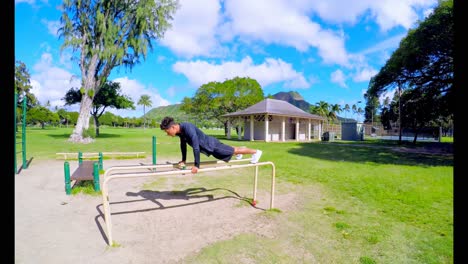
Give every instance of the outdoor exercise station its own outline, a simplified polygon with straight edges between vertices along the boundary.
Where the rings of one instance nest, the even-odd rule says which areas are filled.
[[[106,225],[108,245],[113,246],[111,211],[110,210],[109,187],[109,181],[124,178],[146,177],[170,175],[181,175],[191,173],[191,168],[187,167],[184,169],[179,169],[177,163],[169,163],[171,164],[141,165],[113,166],[106,170],[102,178],[102,192],[104,215],[104,220]],[[250,159],[242,159],[236,160],[234,159],[227,163],[223,161],[207,161],[201,162],[202,168],[198,169],[198,173],[226,170],[233,170],[250,167],[254,167],[254,182],[252,206],[256,205],[258,170],[258,166],[271,166],[271,182],[270,205],[270,209],[274,208],[275,171],[275,166],[273,162],[268,161],[266,162],[250,163]],[[187,162],[186,166],[194,166],[193,162]],[[155,163],[155,156],[153,156],[153,163]],[[153,137],[153,142],[155,141]]]
[[[97,157],[99,161],[87,160],[83,160],[83,153],[79,151],[78,156],[78,166],[77,168],[70,177],[70,166],[68,161],[64,161],[65,190],[67,195],[70,195],[72,187],[81,181],[89,180],[93,180],[94,190],[99,192],[100,190],[99,170],[103,170],[103,155],[100,151]]]

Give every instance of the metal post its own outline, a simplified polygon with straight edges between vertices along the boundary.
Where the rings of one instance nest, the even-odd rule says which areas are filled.
[[[14,134],[14,174],[17,174],[17,158],[16,147],[16,143],[17,125],[16,115],[17,107],[17,100],[18,96],[16,92],[15,91],[14,98]]]
[[[257,190],[258,174],[258,166],[255,167],[254,182],[253,198],[252,205],[254,205],[255,207],[257,200],[256,196]]]
[[[70,173],[69,162],[67,161],[64,162],[64,166],[65,184],[65,190],[67,195],[70,195],[71,191],[70,178]]]
[[[23,103],[22,122],[22,154],[23,166],[22,164],[23,169],[25,169],[27,168],[26,147],[26,113],[27,99],[26,94],[23,99]]]
[[[156,165],[156,138],[154,135],[152,138],[152,159],[153,165]]]
[[[94,162],[93,165],[93,170],[94,186],[94,190],[96,191],[100,191],[99,174],[99,164],[98,162]]]
[[[82,152],[79,152],[78,155],[78,160],[80,166],[82,163]]]
[[[103,156],[102,152],[99,152],[99,169],[102,170],[103,168]]]

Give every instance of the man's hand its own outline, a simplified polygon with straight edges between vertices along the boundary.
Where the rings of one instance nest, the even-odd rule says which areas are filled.
[[[198,168],[196,166],[192,166],[191,171],[191,173],[196,174],[198,172]]]

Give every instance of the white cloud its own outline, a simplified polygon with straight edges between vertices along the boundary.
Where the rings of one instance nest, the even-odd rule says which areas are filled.
[[[134,103],[135,110],[127,109],[114,109],[110,108],[109,111],[117,115],[124,117],[140,117],[144,115],[143,106],[137,104],[139,99],[140,99],[141,95],[149,95],[152,103],[152,107],[146,107],[145,111],[146,113],[152,109],[156,107],[170,105],[170,102],[162,97],[157,91],[154,87],[147,87],[136,80],[130,79],[127,77],[117,78],[112,81],[120,83],[121,93],[130,97]]]
[[[220,46],[215,36],[216,28],[220,20],[220,12],[221,6],[218,0],[184,0],[180,2],[180,7],[177,11],[172,22],[172,28],[167,31],[161,41],[161,44],[168,47],[176,54],[180,56],[190,58],[194,56],[201,55],[209,57],[216,56],[225,52]]]
[[[15,0],[15,5],[20,3],[24,3],[29,4],[33,6],[37,5],[36,4],[36,0]],[[47,4],[48,2],[48,0],[41,0],[41,2]]]
[[[15,0],[15,4],[21,3],[34,4],[35,2],[35,0]]]
[[[218,64],[211,63],[199,60],[186,62],[178,62],[173,65],[173,70],[186,76],[191,83],[196,86],[200,86],[209,82],[214,81],[222,82],[227,79],[231,79],[237,77],[249,77],[256,80],[264,88],[271,84],[284,82],[291,87],[298,88],[308,88],[310,85],[301,73],[295,71],[291,64],[287,63],[280,59],[267,58],[262,64],[255,65],[250,57],[245,57],[242,61],[238,62],[233,61],[229,61]]]
[[[339,70],[335,70],[337,71],[332,72],[330,78],[331,82],[336,83],[342,87],[347,88],[347,86],[345,82],[346,78],[346,77],[342,71],[338,69]]]
[[[224,30],[222,33],[234,36],[238,36],[240,41],[248,42],[255,41],[259,41],[268,44],[275,44],[293,47],[302,52],[306,52],[311,47],[315,47],[325,63],[335,63],[343,65],[347,64],[347,55],[344,46],[344,40],[340,33],[337,33],[327,29],[323,29],[319,24],[311,20],[304,11],[303,7],[307,6],[305,1],[299,1],[259,0],[255,1],[245,0],[225,0],[226,17],[229,19],[223,26]],[[224,39],[230,39],[225,36]]]
[[[49,33],[56,37],[60,36],[58,31],[60,27],[61,26],[60,21],[51,21],[44,19],[41,20],[41,21],[47,28]]]
[[[161,44],[172,50],[176,55],[187,58],[201,56],[214,58],[225,57],[230,54],[228,49],[239,49],[240,42],[251,46],[262,44],[292,47],[301,52],[307,52],[314,47],[325,64],[337,64],[346,67],[350,67],[349,58],[345,46],[345,36],[341,30],[332,29],[329,25],[333,26],[345,23],[352,25],[362,21],[369,25],[376,22],[384,33],[395,27],[411,28],[420,18],[418,12],[428,13],[437,4],[437,0],[384,0],[380,1],[370,0],[356,0],[351,3],[347,0],[312,1],[306,0],[201,0],[197,1],[181,0],[179,9],[176,13],[172,22],[173,27],[165,33],[165,37],[161,40]],[[398,36],[364,52],[364,54],[382,49],[396,47],[402,36]]]
[[[32,92],[38,99],[42,106],[49,102],[52,107],[63,107],[65,102],[61,100],[69,89],[73,87],[77,88],[80,87],[81,79],[75,78],[73,74],[63,69],[53,66],[53,61],[51,53],[43,53],[40,61],[33,66],[34,71],[31,75]]]
[[[372,77],[378,73],[378,71],[374,69],[370,68],[363,68],[365,69],[361,69],[353,76],[353,80],[356,82],[366,82],[370,81],[371,77]]]
[[[387,39],[384,41],[380,42],[369,48],[360,52],[359,54],[361,55],[365,55],[374,53],[378,52],[382,52],[387,50],[392,49],[392,50],[398,47],[400,42],[406,35],[407,34],[400,34]]]
[[[418,10],[425,10],[433,7],[437,4],[437,0],[383,0],[379,1],[371,0],[354,0],[351,2],[347,0],[308,1],[303,0],[295,1],[291,2],[307,2],[306,10],[311,10],[324,20],[328,22],[337,24],[346,23],[353,25],[362,19],[370,21],[375,21],[384,32],[399,26],[409,30],[419,18],[416,12]]]
[[[61,68],[54,66],[53,58],[50,53],[43,53],[40,61],[33,66],[33,72],[31,76],[32,93],[37,97],[42,106],[49,102],[52,107],[64,107],[69,111],[79,111],[79,104],[65,107],[65,103],[62,99],[70,88],[77,88],[81,87],[81,78]],[[121,93],[133,99],[136,110],[118,110],[110,108],[106,109],[112,113],[127,117],[139,117],[143,115],[143,110],[142,106],[138,106],[137,103],[141,95],[146,94],[150,96],[152,103],[152,107],[165,106],[171,103],[162,97],[154,87],[147,87],[137,81],[124,77],[112,80],[121,84]],[[144,109],[148,111],[152,109]]]

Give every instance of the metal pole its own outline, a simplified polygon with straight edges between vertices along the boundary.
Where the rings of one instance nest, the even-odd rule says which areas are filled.
[[[93,165],[93,172],[94,186],[94,190],[96,191],[100,191],[99,174],[99,164],[98,162],[94,162]]]
[[[70,195],[71,191],[70,178],[70,172],[69,163],[70,162],[66,161],[64,163],[64,167],[65,185],[65,190],[67,195]]]
[[[102,170],[103,168],[103,156],[102,152],[99,152],[99,169]]]
[[[156,138],[154,135],[152,138],[152,159],[153,165],[156,165]]]
[[[401,118],[401,85],[402,84],[398,83],[398,91],[399,97],[398,106],[399,104],[398,110],[398,114],[399,130],[399,142],[397,143],[401,144],[402,137],[402,133]]]
[[[26,94],[23,99],[23,104],[22,123],[22,154],[23,166],[22,164],[23,169],[25,169],[27,168],[26,147],[26,109],[27,99]]]
[[[254,181],[254,185],[253,196],[252,205],[255,206],[256,204],[257,199],[256,196],[257,190],[258,174],[258,166],[255,167]]]
[[[78,154],[78,160],[80,166],[82,163],[82,153],[81,150]]]
[[[16,114],[17,108],[17,100],[18,96],[16,92],[15,91],[14,98],[14,134],[14,174],[17,174],[17,161],[16,144],[17,126],[17,122],[16,118],[17,118]]]

